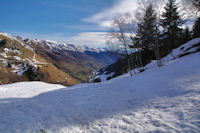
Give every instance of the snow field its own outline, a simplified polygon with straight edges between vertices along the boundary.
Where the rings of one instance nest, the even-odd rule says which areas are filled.
[[[86,133],[100,132],[104,133],[123,132],[200,132],[200,61],[199,63],[200,53],[196,53],[176,60],[171,63],[156,69],[149,69],[144,72],[132,77],[127,76],[126,74],[106,82],[90,84],[81,84],[66,88],[62,86],[42,83],[40,82],[20,83],[2,86],[0,88],[6,88],[4,93],[0,92],[0,131],[8,133],[37,133],[43,131],[50,133]]]

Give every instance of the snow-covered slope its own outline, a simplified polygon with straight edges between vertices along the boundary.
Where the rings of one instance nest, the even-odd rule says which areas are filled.
[[[191,40],[180,46],[172,51],[172,53],[163,58],[162,57],[162,62],[165,63],[170,61],[174,59],[174,58],[178,58],[180,56],[188,53],[192,53],[198,51],[196,50],[200,49],[200,44],[199,46],[195,46],[195,45],[200,43],[200,38],[195,38]]]
[[[119,133],[126,132],[200,132],[200,126],[200,53],[196,53],[174,60],[173,62],[159,68],[153,69],[148,69],[144,72],[131,77],[126,74],[106,82],[95,84],[82,84],[66,88],[60,87],[60,89],[53,90],[48,92],[44,92],[36,96],[30,95],[30,97],[22,98],[22,96],[16,97],[17,96],[5,91],[3,95],[0,95],[0,131],[8,133],[40,133],[38,132],[45,133],[80,133],[78,132],[87,133],[93,132],[104,133],[111,133],[115,132]],[[26,92],[25,97],[28,92],[32,93],[33,90],[46,88],[43,84],[27,83],[24,86],[22,82],[21,84],[13,84],[0,87],[0,89],[5,88],[21,88],[21,90]],[[13,94],[18,92],[12,90]],[[26,86],[31,86],[30,88]]]
[[[199,52],[200,50],[200,38],[195,38],[183,44],[177,48],[175,49],[169,54],[161,59],[161,63],[164,65],[170,63],[174,61],[174,59],[179,58],[183,56],[197,52]],[[92,76],[91,75],[90,81],[93,82],[102,82],[110,79],[116,76],[115,74],[116,70],[113,70],[109,68],[111,66],[109,66],[105,68],[100,70],[100,71],[96,73]],[[154,68],[158,67],[156,63],[156,60],[152,60],[152,61],[144,67],[147,69]],[[114,62],[114,65],[110,68],[119,68],[120,64],[115,64]],[[137,70],[137,67],[134,71],[137,73],[139,73],[141,72]]]

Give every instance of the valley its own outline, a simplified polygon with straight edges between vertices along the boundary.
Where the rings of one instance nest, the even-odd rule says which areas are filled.
[[[47,40],[27,39],[23,39],[19,37],[14,37],[6,33],[0,33],[1,44],[0,51],[1,51],[0,56],[0,61],[1,67],[0,72],[2,76],[0,78],[1,84],[12,83],[22,81],[42,81],[52,83],[57,83],[69,86],[79,83],[88,82],[88,78],[96,71],[101,68],[111,64],[119,58],[119,57],[115,55],[111,55],[109,51],[105,49],[98,49],[86,47],[77,46],[70,44],[63,43],[59,43],[54,41]]]

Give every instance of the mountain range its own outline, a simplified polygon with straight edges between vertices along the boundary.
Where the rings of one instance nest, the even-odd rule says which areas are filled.
[[[55,41],[50,40],[46,40],[30,39],[31,38],[23,39],[20,37],[15,37],[9,34],[0,31],[0,83],[3,84],[16,82],[23,81],[37,80],[52,83],[57,83],[69,86],[73,85],[78,83],[87,82],[89,77],[96,71],[101,68],[111,64],[119,59],[119,56],[111,54],[109,50],[101,48],[101,49],[96,48],[92,48],[85,46],[79,46],[71,44],[64,43],[60,43]]]

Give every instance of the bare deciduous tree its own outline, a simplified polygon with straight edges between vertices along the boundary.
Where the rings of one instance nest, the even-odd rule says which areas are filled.
[[[132,14],[127,13],[126,14],[120,15],[118,15],[113,19],[112,24],[112,28],[111,28],[109,33],[108,34],[108,46],[110,47],[117,46],[119,48],[123,49],[124,52],[128,59],[128,64],[130,72],[130,75],[132,75],[132,74],[131,70],[135,67],[137,67],[134,64],[130,47],[131,46],[133,45],[133,42],[131,38],[134,38],[136,30],[136,27],[131,15]]]

